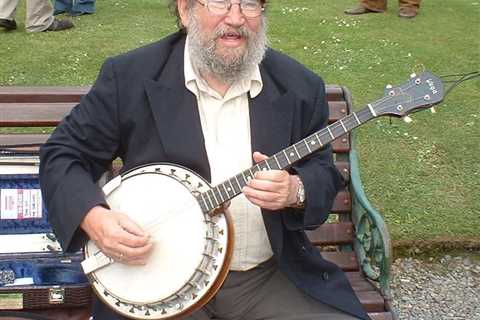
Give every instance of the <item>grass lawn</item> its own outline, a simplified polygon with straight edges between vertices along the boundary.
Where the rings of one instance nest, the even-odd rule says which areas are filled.
[[[357,108],[381,97],[386,84],[399,84],[408,79],[410,73],[425,68],[438,75],[468,72],[480,69],[480,1],[474,0],[423,1],[419,16],[410,20],[397,17],[398,2],[391,1],[387,13],[358,16],[347,16],[342,13],[344,9],[355,4],[356,0],[323,1],[313,0],[272,0],[268,10],[270,18],[269,30],[271,46],[292,56],[322,76],[326,82],[346,85],[352,92]],[[480,243],[480,105],[480,81],[476,80],[459,87],[449,95],[436,114],[425,112],[416,114],[412,124],[381,118],[357,130],[362,163],[362,178],[371,201],[385,216],[394,240],[472,240]],[[97,2],[97,13],[74,18],[76,27],[70,31],[33,34],[26,34],[23,29],[24,8],[19,8],[17,15],[19,30],[12,32],[0,32],[0,85],[85,85],[93,82],[105,58],[154,41],[176,30],[175,22],[166,8],[166,0],[105,0]]]

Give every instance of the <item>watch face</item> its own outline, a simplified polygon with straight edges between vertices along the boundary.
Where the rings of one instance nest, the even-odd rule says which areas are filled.
[[[299,178],[299,185],[297,195],[297,202],[299,203],[303,203],[305,200],[305,192],[303,184]]]

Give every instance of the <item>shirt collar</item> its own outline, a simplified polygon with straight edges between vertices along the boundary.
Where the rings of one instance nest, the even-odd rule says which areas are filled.
[[[218,93],[215,95],[216,92],[208,86],[207,82],[199,76],[196,73],[190,59],[189,50],[189,36],[187,35],[184,51],[184,69],[185,85],[187,89],[193,93],[198,97],[199,92],[200,90],[208,93],[213,96],[218,96]],[[249,92],[251,98],[254,98],[259,95],[263,87],[263,83],[258,64],[254,69],[249,79],[243,80],[238,83],[234,84],[231,89],[233,88],[235,92]]]

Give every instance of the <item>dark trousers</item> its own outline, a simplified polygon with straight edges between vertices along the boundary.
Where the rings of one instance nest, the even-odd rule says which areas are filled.
[[[268,320],[310,320],[314,319],[331,320],[352,320],[357,318],[326,305],[308,296],[295,287],[278,269],[273,259],[272,259],[251,270],[242,272],[231,271],[219,292],[203,309],[186,318],[188,320]]]

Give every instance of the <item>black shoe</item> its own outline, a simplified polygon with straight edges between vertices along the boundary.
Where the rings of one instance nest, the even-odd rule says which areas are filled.
[[[17,25],[15,20],[1,19],[0,20],[0,27],[2,27],[9,31],[17,29]]]
[[[74,27],[72,21],[68,20],[59,20],[56,18],[55,18],[50,26],[45,30],[43,31],[60,31],[72,28]]]

